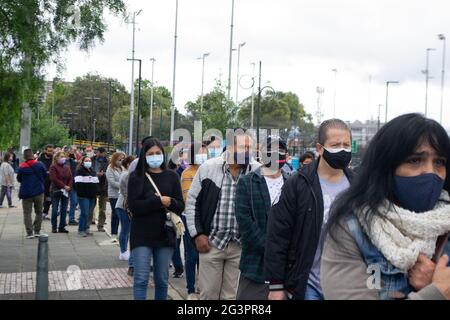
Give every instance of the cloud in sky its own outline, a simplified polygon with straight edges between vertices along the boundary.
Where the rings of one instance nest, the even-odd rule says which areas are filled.
[[[333,116],[334,79],[333,67],[337,69],[337,103],[336,116],[346,120],[377,118],[379,104],[385,104],[385,80],[397,80],[401,83],[390,90],[389,119],[404,112],[424,112],[425,98],[425,77],[421,72],[425,67],[425,51],[427,47],[437,48],[430,56],[430,69],[429,116],[439,120],[442,41],[437,40],[437,34],[443,33],[450,37],[448,18],[450,2],[443,0],[340,0],[235,0],[234,47],[243,42],[248,43],[241,50],[241,75],[252,75],[251,62],[262,61],[263,83],[268,81],[275,89],[296,92],[309,113],[315,114],[317,107],[316,86],[325,87],[323,110],[325,119]],[[182,109],[187,102],[196,98],[201,91],[201,61],[196,59],[206,52],[212,53],[206,60],[205,93],[213,88],[215,79],[227,80],[231,9],[231,0],[179,0],[177,77],[176,86],[176,107]],[[130,11],[144,9],[137,19],[136,58],[143,59],[143,78],[151,78],[150,58],[155,57],[155,81],[171,90],[172,86],[175,0],[127,0]],[[70,80],[89,71],[116,78],[129,88],[131,84],[131,64],[125,60],[131,56],[132,29],[129,24],[107,15],[109,30],[105,35],[105,42],[88,53],[79,52],[74,45],[66,52],[67,67],[62,76]],[[444,108],[444,124],[450,128],[450,90],[446,89],[446,98]],[[234,53],[231,94],[235,96],[237,57]],[[240,89],[239,97],[243,98],[251,94],[251,90]],[[53,67],[49,66],[48,79],[54,75]]]

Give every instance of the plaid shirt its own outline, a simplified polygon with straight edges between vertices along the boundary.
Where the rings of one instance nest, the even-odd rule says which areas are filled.
[[[224,165],[224,179],[222,184],[220,196],[215,215],[213,219],[211,231],[209,238],[212,244],[220,250],[224,250],[230,241],[233,240],[240,243],[240,236],[235,214],[235,205],[236,187],[239,180],[243,173],[241,169],[236,179],[230,172],[228,165]]]

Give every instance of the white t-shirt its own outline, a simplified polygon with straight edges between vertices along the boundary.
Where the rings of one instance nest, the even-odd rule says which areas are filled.
[[[270,178],[266,176],[264,176],[269,192],[271,202],[271,206],[275,205],[279,201],[281,193],[282,188],[284,183],[284,180],[282,175],[281,175],[277,178]]]

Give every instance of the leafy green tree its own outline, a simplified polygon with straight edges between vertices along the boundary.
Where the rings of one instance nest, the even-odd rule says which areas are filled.
[[[71,144],[71,140],[69,137],[69,130],[58,122],[52,125],[52,119],[48,117],[38,120],[35,117],[32,122],[32,144],[31,146],[33,150],[42,150],[45,145],[49,144],[53,144],[60,147]]]
[[[186,104],[186,108],[188,112],[188,115],[194,119],[202,121],[203,131],[210,129],[216,129],[221,131],[225,135],[227,129],[233,128],[237,126],[237,122],[236,118],[237,114],[237,108],[233,101],[227,99],[225,88],[220,81],[216,81],[216,85],[212,91],[204,95],[203,102],[203,109],[201,113],[201,96],[194,102],[191,101]]]
[[[108,134],[110,128],[109,124],[115,112],[122,106],[129,103],[129,94],[126,89],[118,80],[106,78],[96,74],[88,74],[81,77],[76,78],[74,82],[70,84],[58,83],[54,84],[54,91],[47,98],[44,104],[43,111],[46,115],[51,115],[51,110],[54,109],[54,115],[60,118],[66,117],[70,118],[72,113],[76,113],[73,123],[68,122],[72,133],[83,139],[91,139],[93,132],[93,119],[96,119],[96,141],[107,142]],[[109,82],[111,82],[111,109],[109,112]],[[88,99],[92,97],[96,100]]]
[[[72,43],[76,43],[81,50],[86,50],[93,47],[96,40],[103,41],[103,36],[107,26],[102,17],[105,9],[116,15],[125,13],[125,4],[122,0],[2,0],[0,7],[0,135],[11,134],[11,129],[15,129],[14,122],[19,122],[20,114],[26,114],[26,110],[37,107],[39,93],[42,89],[43,68],[49,63],[56,63],[60,68],[62,65],[61,53]],[[14,131],[12,136],[17,136],[19,131]]]
[[[279,129],[282,137],[287,139],[289,132],[295,128],[299,128],[304,132],[309,133],[314,132],[314,125],[312,122],[312,116],[306,113],[304,106],[300,103],[297,95],[291,92],[283,92],[279,91],[275,92],[271,91],[265,91],[261,98],[260,119],[260,128],[267,129]],[[244,127],[251,127],[251,96],[242,101],[241,107],[238,113],[238,122]],[[257,121],[257,96],[254,103],[254,126],[256,129]]]

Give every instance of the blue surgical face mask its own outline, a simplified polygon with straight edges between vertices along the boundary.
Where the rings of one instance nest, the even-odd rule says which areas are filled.
[[[151,169],[155,169],[160,168],[164,161],[164,156],[161,154],[156,154],[154,155],[146,156],[146,159],[147,163]]]
[[[234,155],[234,163],[246,166],[249,165],[250,161],[250,154],[249,152],[245,152],[239,153],[240,152],[235,152]]]
[[[92,162],[84,162],[83,164],[86,169],[90,169],[92,166]]]
[[[215,158],[219,157],[222,153],[222,148],[210,148],[208,149],[209,157],[211,158]]]
[[[408,177],[394,176],[394,194],[399,203],[399,205],[405,209],[419,213],[427,212],[433,209],[436,205],[442,192],[444,185],[444,180],[435,174],[424,174],[418,176]]]
[[[202,164],[208,160],[208,155],[206,154],[196,154],[195,157],[195,164],[201,165]]]

